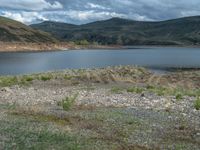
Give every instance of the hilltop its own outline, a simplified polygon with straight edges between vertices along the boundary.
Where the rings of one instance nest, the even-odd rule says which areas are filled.
[[[56,22],[48,22],[48,21],[38,24],[34,24],[30,27],[48,32],[60,40],[65,41],[75,41],[86,40],[90,42],[96,42],[103,45],[107,44],[128,45],[200,45],[200,16],[195,16],[193,17],[188,17],[170,20],[164,21],[155,22],[137,21],[119,18],[112,18],[108,20],[99,21],[81,25],[76,25],[64,23]]]
[[[3,42],[37,42],[35,43],[42,42],[54,42],[58,41],[54,38],[48,33],[41,31],[36,30],[32,28],[31,27],[14,20],[3,17],[0,16],[0,41]]]

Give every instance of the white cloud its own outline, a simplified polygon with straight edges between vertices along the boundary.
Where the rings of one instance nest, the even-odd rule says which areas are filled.
[[[58,9],[62,9],[63,7],[63,5],[57,1],[55,1],[52,3],[48,2],[45,0],[0,0],[0,7],[12,9],[16,10],[20,10],[21,8],[21,10],[38,11],[45,10]]]
[[[86,11],[79,11],[73,10],[70,10],[66,11],[45,11],[41,12],[33,11],[19,11],[21,12],[15,11],[4,11],[0,13],[2,16],[6,17],[28,24],[34,23],[40,21],[46,21],[50,20],[64,22],[72,23],[74,22],[76,23],[80,22],[85,23],[93,21],[98,20],[106,19],[114,17],[121,17],[125,18],[128,17],[124,14],[116,13],[117,12],[100,11],[100,12],[92,10]],[[71,20],[72,22],[70,22]]]
[[[200,11],[194,10],[190,10],[186,11],[181,11],[181,17],[192,16],[199,15],[200,13]]]
[[[35,12],[25,12],[27,11],[19,12],[15,12],[3,11],[1,14],[2,16],[10,18],[18,21],[24,23],[29,24],[37,20],[43,21],[47,21],[48,19],[44,17],[41,13]]]
[[[93,10],[85,11],[78,11],[70,10],[72,11],[67,11],[66,13],[68,17],[73,18],[74,18],[81,21],[93,19],[102,19],[112,17],[125,17],[125,15],[124,14],[120,14],[115,12],[109,12],[105,11],[97,12]]]
[[[134,20],[141,21],[155,21],[155,20],[144,15],[141,15],[134,13],[135,14],[131,13],[128,15],[128,18],[130,18]]]
[[[105,10],[109,10],[111,9],[97,4],[91,3],[87,3],[86,8],[99,9]]]

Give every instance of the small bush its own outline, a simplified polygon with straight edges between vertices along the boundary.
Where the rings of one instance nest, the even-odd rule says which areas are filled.
[[[123,92],[122,91],[123,89],[119,87],[113,87],[111,90],[112,94],[113,93],[119,94]]]
[[[147,85],[147,87],[146,87],[148,90],[153,89],[155,89],[155,87],[151,85]]]
[[[34,80],[33,77],[25,77],[25,80],[28,82],[30,82]]]
[[[167,94],[168,94],[168,90],[166,88],[162,87],[155,87],[149,86],[151,87],[147,87],[147,90],[150,92],[157,94],[159,96],[163,96]]]
[[[58,106],[62,106],[62,107],[65,111],[69,111],[74,104],[76,99],[78,96],[78,94],[76,94],[76,95],[68,97],[67,97],[60,102],[58,102]]]
[[[51,80],[52,77],[50,76],[42,76],[39,78],[43,81],[46,81]]]
[[[200,99],[199,98],[194,102],[194,106],[196,110],[200,110]]]
[[[90,43],[86,40],[81,40],[79,41],[75,41],[75,44],[80,45],[89,45]]]
[[[176,94],[176,100],[182,100],[183,99],[183,95],[181,93],[177,93],[179,94]]]
[[[71,80],[73,77],[74,76],[66,75],[64,77],[65,80]]]
[[[132,88],[127,89],[127,92],[141,94],[144,90],[144,89],[136,87],[132,87]]]

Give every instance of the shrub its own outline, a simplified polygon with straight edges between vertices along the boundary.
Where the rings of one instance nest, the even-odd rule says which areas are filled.
[[[132,87],[132,88],[127,89],[127,92],[135,93],[139,94],[143,92],[144,90],[144,89],[136,87]]]
[[[198,97],[197,99],[194,103],[194,106],[196,110],[200,110],[200,99]]]
[[[73,77],[74,76],[66,75],[64,77],[65,80],[71,80]]]
[[[148,90],[153,89],[155,89],[155,87],[151,85],[147,85],[147,87],[146,87]]]
[[[159,96],[163,96],[167,94],[168,94],[168,90],[166,88],[162,87],[147,87],[147,90],[156,94]]]
[[[176,94],[176,100],[180,100],[183,99],[183,95],[181,93],[177,93],[179,94]]]
[[[25,77],[25,80],[28,82],[30,82],[34,80],[33,77]]]
[[[74,42],[78,45],[89,45],[89,42],[86,40],[82,40]]]
[[[78,94],[75,94],[77,95],[67,97],[60,102],[58,102],[58,106],[62,106],[62,108],[66,111],[70,110],[73,105],[74,105],[75,101],[78,96]]]
[[[118,94],[122,93],[122,91],[123,89],[119,87],[112,87],[111,92],[114,93]]]
[[[43,81],[46,81],[51,80],[52,77],[50,76],[41,76],[41,78],[39,78]]]

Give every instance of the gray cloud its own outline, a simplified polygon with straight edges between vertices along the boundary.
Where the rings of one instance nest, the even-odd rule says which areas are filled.
[[[140,20],[153,21],[164,20],[181,17],[188,16],[196,15],[200,15],[200,0],[189,0],[191,1],[181,0],[177,1],[173,0],[33,0],[22,0],[18,1],[14,0],[0,0],[0,15],[6,16],[28,24],[42,21],[47,20],[60,21],[79,24],[85,23],[98,20],[107,19],[113,17],[119,17],[131,19],[136,20]]]

